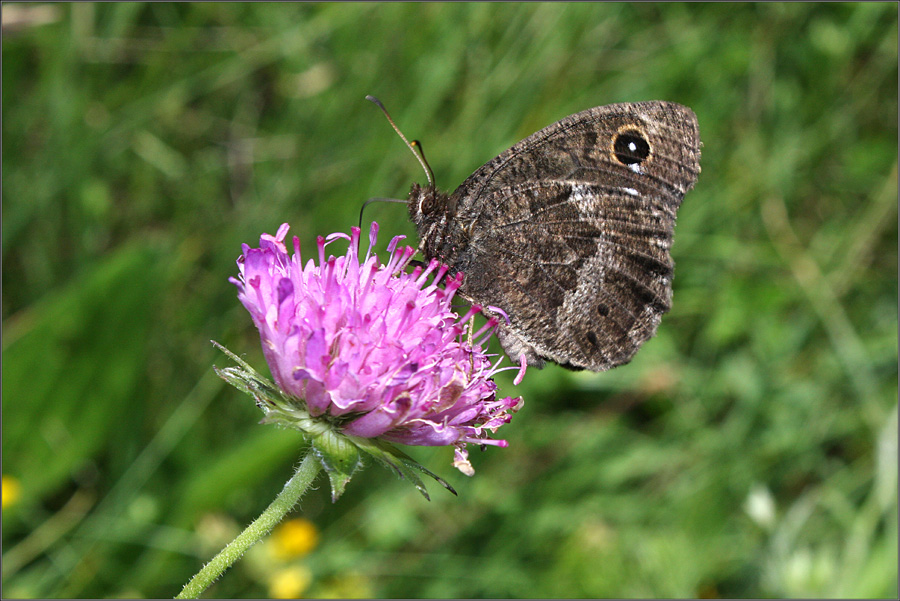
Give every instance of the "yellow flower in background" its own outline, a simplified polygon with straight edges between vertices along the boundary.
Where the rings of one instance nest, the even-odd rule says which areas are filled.
[[[272,552],[277,559],[286,560],[304,556],[317,546],[319,537],[317,527],[308,520],[301,518],[295,518],[281,524],[274,530],[270,539]]]
[[[300,565],[296,565],[279,570],[273,574],[269,580],[269,596],[272,598],[281,599],[300,598],[312,581],[312,575],[310,570],[306,566]]]
[[[15,504],[19,499],[21,495],[21,485],[19,479],[13,476],[3,475],[2,478],[2,495],[2,509],[5,509]]]

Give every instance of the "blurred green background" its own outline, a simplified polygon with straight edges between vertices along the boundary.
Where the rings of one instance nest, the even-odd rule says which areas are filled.
[[[310,552],[277,559],[256,547],[206,594],[217,598],[279,595],[413,597],[897,597],[897,272],[898,4],[167,4],[2,5],[3,597],[173,596],[199,567],[273,499],[302,454],[299,435],[265,426],[251,400],[214,377],[211,366],[229,364],[208,342],[217,339],[265,372],[257,334],[229,282],[241,246],[289,221],[307,250],[319,234],[349,231],[365,198],[404,195],[423,172],[365,94],[379,96],[408,137],[422,140],[440,187],[451,190],[480,165],[530,133],[573,112],[612,102],[663,99],[685,103],[697,112],[703,144],[702,175],[680,210],[673,252],[677,264],[673,310],[631,364],[603,374],[573,373],[551,365],[513,388],[509,372],[498,378],[503,394],[524,396],[527,405],[501,433],[511,446],[473,453],[473,479],[452,469],[450,449],[406,449],[459,490],[458,499],[431,484],[431,503],[377,464],[358,475],[335,505],[322,479],[297,511],[317,533]],[[366,210],[382,227],[381,249],[394,234],[414,235],[402,205],[380,204]]]

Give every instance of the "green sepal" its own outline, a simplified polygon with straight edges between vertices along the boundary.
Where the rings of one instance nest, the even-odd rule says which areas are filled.
[[[355,443],[344,436],[331,431],[326,431],[312,439],[312,448],[313,452],[322,465],[329,478],[332,492],[332,502],[336,501],[343,493],[351,477],[363,464],[359,449]]]
[[[432,478],[453,494],[457,495],[455,489],[446,481],[430,471],[400,450],[387,442],[377,439],[364,439],[353,437],[354,443],[361,449],[397,473],[399,477],[408,479],[426,499],[431,500],[424,485],[416,470]]]
[[[258,373],[248,364],[239,357],[215,341],[211,341],[214,345],[236,362],[241,367],[231,367],[220,369],[214,366],[213,368],[217,375],[236,388],[253,397],[260,408],[266,411],[266,407],[271,405],[278,401],[284,402],[284,397],[280,390],[269,380]]]
[[[263,424],[272,424],[298,430],[311,437],[315,437],[330,429],[327,424],[310,416],[303,402],[285,394],[271,381],[258,373],[248,364],[226,348],[214,341],[210,341],[239,365],[238,367],[218,368],[214,366],[216,374],[233,386],[254,398],[256,405],[264,412]]]

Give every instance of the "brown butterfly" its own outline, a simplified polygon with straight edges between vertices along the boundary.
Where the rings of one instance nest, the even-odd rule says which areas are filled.
[[[523,354],[529,365],[542,366],[546,359],[570,368],[602,371],[628,362],[646,340],[654,335],[663,315],[671,308],[673,265],[670,250],[678,207],[699,176],[700,142],[696,116],[689,108],[665,101],[604,105],[573,114],[533,134],[479,168],[450,195],[439,191],[432,185],[413,185],[408,198],[409,213],[420,238],[420,249],[427,259],[437,258],[465,276],[459,295],[503,317],[497,335],[506,353],[516,362]]]

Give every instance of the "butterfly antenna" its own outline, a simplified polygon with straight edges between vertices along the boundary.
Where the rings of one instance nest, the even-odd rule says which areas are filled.
[[[434,187],[433,173],[429,165],[424,159],[424,154],[421,154],[421,144],[417,141],[410,143],[394,122],[386,109],[378,99],[371,95],[367,95],[366,99],[372,102],[381,109],[392,127],[414,154],[426,173],[430,187]],[[415,151],[418,146],[419,152]]]
[[[424,152],[424,148],[419,140],[414,140],[409,144],[416,149],[421,158],[420,162],[423,163],[426,168],[426,174],[430,183],[433,187],[433,172],[425,156]]]

